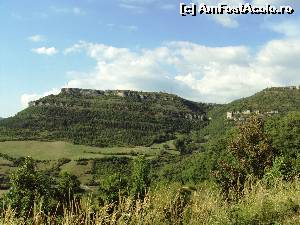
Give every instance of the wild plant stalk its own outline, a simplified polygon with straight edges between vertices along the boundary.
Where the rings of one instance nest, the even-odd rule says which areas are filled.
[[[9,206],[2,211],[0,220],[0,224],[6,225],[21,224],[33,224],[38,225],[42,224],[53,225],[60,224],[65,225],[78,224],[87,225],[110,224],[179,224],[189,224],[193,225],[210,224],[299,224],[300,218],[300,181],[296,179],[292,182],[276,181],[272,187],[265,185],[262,181],[248,182],[240,199],[233,201],[226,201],[220,189],[211,183],[198,185],[196,191],[189,192],[175,184],[169,187],[162,187],[147,193],[143,199],[135,200],[131,198],[124,198],[120,196],[119,203],[108,204],[101,206],[97,205],[91,197],[85,197],[80,200],[72,201],[68,204],[63,206],[63,213],[54,212],[48,215],[42,212],[42,201],[35,202],[32,213],[29,218],[18,218],[14,210]]]

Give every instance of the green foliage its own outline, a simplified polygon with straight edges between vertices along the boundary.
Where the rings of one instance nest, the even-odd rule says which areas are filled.
[[[114,174],[109,176],[100,181],[99,192],[100,196],[100,200],[105,203],[111,203],[118,202],[120,197],[120,196],[125,197],[128,195],[128,182],[126,178],[117,173]]]
[[[78,179],[75,175],[68,174],[67,172],[63,172],[59,174],[59,175],[56,182],[56,191],[58,199],[62,199],[66,202],[69,202],[74,199],[74,197],[76,193],[80,193],[82,191],[80,187],[80,183]]]
[[[143,199],[150,184],[149,173],[149,165],[145,158],[145,157],[142,156],[135,159],[134,158],[133,165],[131,179],[131,188],[130,193],[133,198],[139,198]]]
[[[274,161],[272,167],[267,169],[265,173],[263,178],[263,182],[269,186],[274,186],[277,181],[283,178],[283,176],[282,171],[285,166],[284,161],[284,157],[277,157]]]
[[[11,175],[11,187],[5,198],[7,202],[16,212],[18,216],[26,216],[32,213],[36,202],[42,201],[41,205],[42,209],[45,213],[56,210],[59,203],[67,203],[74,199],[75,194],[81,192],[80,184],[76,176],[65,173],[60,174],[58,178],[53,178],[50,174],[41,171],[37,171],[35,163],[33,159],[29,157],[26,157],[22,165]]]
[[[134,92],[134,96],[120,97],[113,94],[100,96],[89,96],[78,93],[62,93],[55,96],[51,95],[41,99],[36,102],[37,106],[32,106],[24,110],[13,117],[0,121],[0,140],[55,140],[68,141],[78,144],[103,147],[108,146],[145,146],[173,139],[176,132],[189,132],[190,130],[202,128],[208,122],[203,119],[210,105],[191,102],[183,99],[174,95],[162,93],[140,93]],[[141,99],[138,96],[143,94],[149,97]]]
[[[174,141],[174,145],[176,149],[176,150],[180,152],[180,155],[186,155],[190,154],[195,151],[198,151],[202,149],[201,144],[196,140],[189,134],[190,135],[182,135],[176,139]]]
[[[130,178],[132,173],[131,168],[131,159],[126,157],[105,157],[107,158],[97,159],[93,160],[92,172],[95,176],[96,179],[103,180],[108,176],[110,176],[116,174],[121,174],[125,177],[129,179]]]
[[[179,151],[181,155],[183,155],[191,153],[192,152],[188,149],[187,148],[185,141],[183,138],[179,138],[174,141],[175,148]]]
[[[53,195],[52,189],[51,191],[52,180],[50,177],[46,176],[42,173],[37,172],[35,168],[35,163],[31,158],[27,157],[24,162],[24,163],[16,172],[12,174],[11,179],[11,187],[6,197],[7,197],[9,204],[15,209],[18,214],[23,215],[29,212],[32,212],[35,201],[42,197],[44,202],[45,207],[47,207],[47,203],[51,202],[51,198]]]
[[[239,126],[239,132],[230,142],[228,148],[228,152],[229,154],[226,162],[225,160],[221,161],[220,168],[217,175],[220,183],[224,190],[227,191],[233,188],[234,189],[239,190],[244,188],[244,184],[246,180],[246,177],[250,175],[258,179],[262,178],[264,174],[266,169],[271,167],[273,162],[274,156],[274,150],[270,140],[267,136],[264,131],[264,124],[262,120],[256,117],[251,117],[246,123]]]
[[[266,128],[267,132],[271,135],[273,141],[273,145],[278,149],[278,154],[294,157],[299,153],[300,153],[300,113],[298,112],[291,112],[286,115],[281,117],[277,117],[269,119],[266,124]]]
[[[274,119],[274,122],[284,116],[290,112],[296,112],[300,110],[300,90],[295,89],[293,90],[289,89],[277,88],[268,88],[249,97],[239,99],[232,102],[228,104],[222,105],[217,105],[211,108],[208,112],[207,116],[212,118],[211,119],[210,123],[203,129],[198,133],[199,139],[207,139],[211,140],[223,136],[226,132],[234,127],[235,123],[226,119],[226,113],[229,112],[237,111],[241,112],[245,110],[249,110],[254,111],[258,110],[265,115],[265,119],[269,118]],[[279,112],[278,116],[271,116],[265,113],[275,110],[278,110]]]
[[[266,130],[272,138],[273,145],[276,149],[278,154],[282,157],[283,162],[280,171],[283,175],[283,179],[287,180],[291,180],[295,177],[300,175],[300,112],[289,112],[286,116],[276,117],[267,120],[266,125]]]

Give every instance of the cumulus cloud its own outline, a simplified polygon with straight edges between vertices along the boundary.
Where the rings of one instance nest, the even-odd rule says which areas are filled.
[[[288,37],[300,37],[300,16],[299,18],[292,20],[285,20],[281,22],[277,23],[273,22],[268,22],[270,23],[266,24],[266,27],[273,31],[280,33]]]
[[[28,36],[28,40],[34,42],[42,42],[46,40],[46,39],[47,38],[42,35],[34,35],[29,37]]]
[[[37,93],[31,94],[23,94],[20,98],[22,108],[24,108],[28,107],[29,102],[34,101],[46,96],[53,94],[57,94],[61,91],[60,90],[55,88],[50,91],[48,91],[42,94],[35,94]]]
[[[268,41],[254,52],[250,47],[241,45],[220,47],[211,47],[189,42],[166,42],[155,48],[150,48],[134,50],[127,48],[121,48],[102,44],[80,41],[63,51],[65,55],[83,53],[95,61],[95,68],[90,72],[81,72],[73,71],[64,87],[70,87],[100,89],[125,89],[147,91],[162,91],[171,92],[195,101],[224,103],[238,98],[248,96],[267,87],[273,86],[300,85],[300,44],[300,36],[297,32],[298,22],[286,20],[277,24],[272,30],[285,34],[282,39]],[[23,105],[29,101],[47,95],[43,94],[37,94],[23,95],[21,99]],[[289,28],[284,28],[283,24],[290,24]]]
[[[58,53],[58,50],[54,47],[42,47],[38,48],[32,49],[32,53],[33,52],[40,55],[45,55],[52,56]]]
[[[102,89],[128,89],[150,91],[171,91],[188,98],[199,101],[220,102],[227,102],[237,98],[250,95],[266,87],[296,84],[300,84],[300,76],[299,78],[300,67],[299,63],[300,57],[300,39],[296,38],[288,38],[290,39],[274,40],[267,43],[254,55],[249,48],[244,46],[210,47],[188,42],[169,42],[153,49],[144,49],[135,51],[125,48],[118,48],[101,44],[90,43],[82,41],[65,50],[65,54],[73,54],[81,52],[85,52],[87,56],[95,60],[96,64],[94,71],[83,76],[69,81],[65,87],[72,87]]]
[[[28,103],[31,101],[33,101],[39,99],[41,96],[37,94],[23,94],[20,99],[22,108],[24,108],[28,107]]]

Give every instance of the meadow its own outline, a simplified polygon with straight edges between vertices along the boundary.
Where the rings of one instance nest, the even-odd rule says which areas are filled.
[[[0,179],[2,179],[0,187],[0,196],[7,192],[9,185],[9,175],[17,169],[17,165],[13,162],[28,156],[37,161],[37,168],[43,171],[50,170],[60,172],[67,172],[77,176],[82,185],[88,190],[93,190],[95,187],[89,184],[96,179],[100,179],[93,175],[93,173],[99,173],[95,171],[95,161],[116,158],[127,158],[131,159],[144,154],[148,160],[154,158],[163,152],[167,152],[171,155],[179,155],[175,148],[172,140],[162,144],[155,144],[149,147],[140,146],[134,147],[106,147],[102,148],[71,144],[71,143],[59,141],[48,142],[34,141],[7,141],[5,142],[0,142],[0,153],[9,158],[10,160],[0,157]],[[107,162],[113,168],[114,164]],[[110,173],[110,171],[103,171],[103,173]],[[101,165],[101,161],[97,163]]]
[[[75,145],[70,143],[59,141],[48,142],[30,141],[7,141],[5,142],[0,142],[0,152],[8,155],[15,158],[29,156],[36,160],[57,160],[62,158],[66,158],[71,160],[86,159],[102,158],[108,156],[134,156],[138,154],[142,154],[149,157],[153,156],[158,155],[163,148],[163,144],[155,144],[149,147],[140,146],[136,147],[105,147],[103,148],[86,146],[82,145]],[[166,151],[172,154],[178,154],[171,142],[166,143],[170,147]]]

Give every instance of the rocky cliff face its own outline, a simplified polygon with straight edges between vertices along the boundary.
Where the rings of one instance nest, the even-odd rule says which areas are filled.
[[[160,94],[164,94],[165,101],[166,100],[170,100],[174,99],[175,95],[159,92],[161,93],[151,92],[145,92],[126,90],[104,90],[106,91],[100,90],[87,89],[71,88],[62,88],[61,93],[61,94],[68,95],[76,95],[92,97],[99,96],[110,96],[129,97],[137,97],[141,99],[145,99],[150,98],[154,99],[158,98]]]

